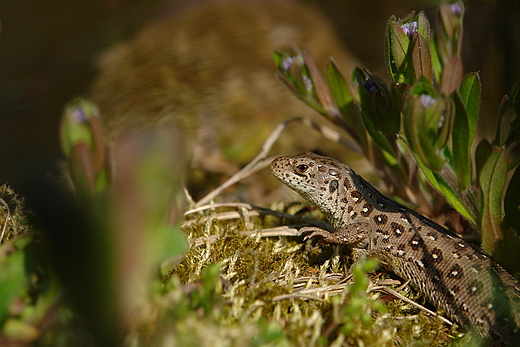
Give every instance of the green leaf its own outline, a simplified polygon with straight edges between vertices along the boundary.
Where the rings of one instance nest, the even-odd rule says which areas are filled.
[[[484,165],[488,159],[491,154],[493,150],[488,140],[484,138],[481,141],[477,147],[475,153],[475,165],[476,169],[477,183],[480,179],[480,174]]]
[[[466,205],[462,199],[458,191],[451,185],[447,181],[443,173],[436,172],[432,172],[435,177],[438,186],[440,191],[446,198],[449,203],[464,217],[474,224],[476,223],[475,217],[471,211]]]
[[[504,204],[505,218],[508,227],[515,229],[517,234],[520,233],[520,171],[520,166],[517,166],[514,173],[511,178],[508,185],[504,200]]]
[[[316,67],[314,62],[310,56],[306,52],[302,52],[303,59],[311,80],[314,87],[314,92],[316,95],[323,110],[323,114],[328,117],[332,119],[340,119],[339,111],[327,84],[326,84],[321,75]]]
[[[403,83],[396,82],[392,82],[391,89],[391,94],[396,106],[400,112],[402,112],[404,107],[405,102],[408,97],[410,88],[409,86]]]
[[[452,149],[453,159],[451,163],[459,181],[459,186],[462,191],[468,187],[471,177],[471,144],[469,124],[468,116],[466,110],[458,93],[454,92],[449,96],[455,107],[452,132]]]
[[[467,111],[470,129],[470,137],[472,142],[474,137],[477,125],[480,107],[481,93],[481,83],[479,73],[470,73],[463,77],[460,87],[460,95],[463,103]]]
[[[94,150],[94,135],[89,125],[89,119],[93,117],[99,117],[99,109],[92,103],[86,99],[82,98],[77,98],[68,104],[65,109],[60,126],[60,134],[61,146],[63,151],[68,158],[71,155],[72,149],[77,143],[85,143],[90,150]]]
[[[433,187],[443,194],[443,195],[447,200],[458,212],[472,223],[475,224],[476,221],[473,215],[461,199],[459,195],[454,188],[445,178],[446,175],[441,172],[434,171],[430,169],[422,162],[420,158],[414,154],[414,156],[421,170],[427,179]],[[449,170],[449,167],[444,169]]]
[[[286,55],[286,54],[277,51],[273,51],[272,56],[273,54],[273,59],[275,63],[278,68],[278,69],[282,69],[282,64],[281,64],[283,60]]]
[[[441,97],[431,106],[426,111],[426,116],[429,122],[428,127],[429,130],[438,132],[434,143],[434,147],[439,149],[444,149],[446,154],[446,145],[450,138],[453,125],[454,111],[451,101],[447,100],[443,97]],[[451,158],[451,150],[446,158],[447,157]]]
[[[494,147],[501,147],[505,140],[505,137],[508,131],[507,130],[509,129],[504,129],[502,125],[504,124],[503,120],[504,116],[509,108],[509,97],[506,95],[504,95],[501,101],[499,108],[497,126],[495,138],[494,143]],[[508,127],[509,126],[510,122],[506,122]]]
[[[413,71],[410,71],[412,64],[411,58],[408,53],[410,44],[410,39],[397,22],[393,16],[389,22],[387,28],[387,39],[386,50],[387,62],[390,74],[393,80],[399,82],[403,82],[410,85],[413,83]]]
[[[444,167],[446,160],[441,155],[440,149],[434,146],[438,133],[438,125],[441,117],[434,112],[437,108],[433,105],[438,102],[436,92],[425,78],[421,78],[419,82],[412,86],[407,102],[405,104],[403,112],[403,124],[405,137],[412,153],[429,169],[439,171]],[[439,119],[433,121],[431,119],[434,115]]]
[[[462,1],[458,1],[458,2],[451,4],[444,3],[440,5],[439,10],[442,27],[444,35],[442,37],[446,44],[447,48],[448,58],[459,55],[460,51],[462,35],[462,26],[464,11],[464,5]]]
[[[14,298],[19,294],[21,289],[27,285],[27,279],[25,273],[25,256],[23,251],[19,250],[7,252],[6,249],[14,247],[11,241],[0,246],[0,255],[4,255],[0,258],[0,322],[4,320],[7,316],[9,311],[9,307],[12,303]],[[12,253],[8,255],[3,254]]]
[[[69,161],[69,165],[72,172],[72,177],[76,188],[81,187],[86,187],[89,192],[101,191],[106,188],[108,172],[109,168],[107,164],[107,151],[104,134],[101,122],[99,110],[96,105],[84,98],[77,98],[66,106],[60,125],[60,135],[62,148]]]
[[[298,98],[320,113],[324,114],[325,112],[318,98],[308,69],[304,61],[303,55],[296,47],[297,55],[293,56],[277,52],[273,52],[273,58],[279,70],[279,74],[277,76],[286,87]]]
[[[367,78],[367,77],[364,71],[358,67],[355,67],[352,73],[352,84],[351,91],[352,91],[351,95],[355,103],[360,107],[361,107],[362,100],[366,100],[368,97],[368,90],[364,87],[363,83]]]
[[[330,88],[332,94],[338,107],[342,113],[348,104],[352,101],[352,97],[345,79],[337,67],[334,61],[330,60],[326,68],[326,73],[328,84]]]
[[[503,237],[501,226],[504,215],[502,200],[507,174],[507,153],[501,148],[497,148],[490,156],[482,169],[479,182],[482,196],[482,218],[481,222],[482,244],[484,251],[490,254],[494,253],[497,245]]]
[[[394,149],[382,131],[377,112],[385,112],[380,109],[383,96],[378,90],[374,81],[365,72],[358,68],[356,68],[353,73],[352,94],[353,98],[360,109],[364,125],[367,131],[370,135],[375,144],[393,158],[396,158],[396,154]],[[369,88],[373,91],[370,91],[366,88]]]
[[[423,75],[431,84],[433,71],[432,70],[432,63],[430,51],[428,43],[424,37],[418,33],[414,33],[412,36],[412,62],[416,81]]]
[[[418,24],[417,32],[428,42],[429,42],[431,33],[430,32],[430,24],[428,19],[423,11],[421,11],[417,17],[416,20]]]

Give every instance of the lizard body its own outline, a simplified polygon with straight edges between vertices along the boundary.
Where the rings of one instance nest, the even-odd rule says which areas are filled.
[[[425,295],[429,302],[459,324],[464,326],[471,325],[480,336],[513,345],[520,344],[520,285],[514,278],[483,252],[472,247],[461,238],[434,222],[386,197],[347,166],[333,159],[311,153],[304,153],[299,155],[278,157],[270,164],[273,174],[308,201],[316,205],[328,219],[336,231],[332,233],[316,227],[307,227],[300,229],[300,234],[311,234],[307,237],[321,237],[323,242],[345,244],[362,250],[369,256],[376,256],[386,268],[411,283],[418,290]]]

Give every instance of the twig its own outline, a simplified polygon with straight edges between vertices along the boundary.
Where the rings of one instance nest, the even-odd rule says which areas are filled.
[[[7,228],[8,223],[11,217],[11,212],[9,206],[6,201],[2,198],[0,198],[0,203],[6,208],[7,212],[7,213],[2,230],[0,237],[0,244],[1,244],[4,238],[5,233]]]
[[[383,291],[396,297],[432,315],[439,318],[450,326],[453,325],[453,322],[432,311],[412,300],[402,295],[396,291],[388,287],[384,286],[379,286],[371,288],[371,291],[376,291],[378,290]]]
[[[264,143],[260,152],[251,162],[221,185],[196,203],[195,206],[198,207],[207,204],[217,196],[225,189],[235,183],[268,166],[274,157],[266,158],[266,157],[272,146],[280,136],[282,132],[288,124],[294,121],[298,121],[320,132],[324,137],[336,142],[358,153],[362,153],[361,148],[356,144],[342,137],[340,133],[326,126],[317,123],[306,117],[297,117],[282,122],[274,129]]]
[[[306,225],[313,225],[328,230],[333,231],[330,225],[326,223],[306,218],[301,218],[300,216],[281,212],[245,203],[233,203],[225,203],[209,204],[191,209],[185,212],[185,216],[196,213],[215,208],[230,207],[241,208],[247,210],[250,215],[254,217],[261,215],[271,215],[276,217],[299,221]],[[209,216],[194,220],[189,220],[184,222],[183,225],[187,225],[192,223],[199,222],[212,218],[219,220],[225,220],[242,218],[243,213],[236,211],[227,211],[225,212],[220,212],[213,216]]]

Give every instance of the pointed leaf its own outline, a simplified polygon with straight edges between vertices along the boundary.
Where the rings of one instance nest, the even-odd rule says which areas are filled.
[[[417,17],[417,23],[418,23],[417,27],[417,32],[428,42],[430,39],[430,24],[428,19],[423,11],[421,11]]]
[[[84,98],[76,98],[67,105],[62,116],[60,127],[60,137],[62,149],[67,157],[71,155],[72,150],[75,145],[82,142],[86,144],[90,151],[94,151],[97,142],[89,125],[89,119],[93,117],[99,117],[99,109],[90,101]]]
[[[453,129],[454,108],[451,103],[452,102],[442,97],[431,107],[436,113],[437,111],[437,116],[431,118],[440,121],[437,125],[438,129],[437,138],[434,144],[434,147],[440,149],[448,150],[450,148],[446,146],[451,137],[452,127]],[[451,150],[446,157],[451,158]]]
[[[426,136],[427,132],[425,121],[425,108],[419,97],[413,96],[407,102],[403,114],[403,119],[404,131],[407,142],[413,155],[428,168],[432,170],[440,170],[444,167],[445,161],[439,154],[430,141],[430,137]]]
[[[386,50],[387,54],[387,59],[390,75],[394,81],[408,83],[410,86],[413,82],[413,74],[411,57],[408,53],[410,44],[410,39],[393,17],[389,22],[387,28],[387,46]]]
[[[347,104],[348,104],[352,101],[352,97],[350,94],[349,88],[345,79],[337,67],[337,66],[332,59],[327,65],[326,69],[326,73],[328,84],[330,88],[331,92],[338,107],[342,113]]]
[[[477,125],[480,107],[481,93],[481,85],[479,73],[468,73],[463,79],[460,86],[460,93],[462,101],[467,111],[470,129],[470,138],[472,143],[474,137]]]
[[[497,126],[496,133],[494,143],[494,147],[501,147],[504,143],[507,137],[509,130],[510,122],[508,118],[512,115],[508,114],[509,106],[509,97],[506,95],[504,95],[499,108]],[[506,121],[503,119],[506,118]]]
[[[458,93],[454,92],[450,96],[455,108],[455,112],[453,121],[452,140],[452,147],[453,159],[451,163],[459,181],[460,188],[463,192],[468,186],[471,178],[471,147],[469,123],[467,113]]]
[[[459,197],[455,190],[447,181],[444,176],[442,172],[437,172],[430,169],[421,161],[420,157],[414,154],[414,156],[421,170],[427,179],[433,187],[441,193],[447,200],[458,212],[472,223],[475,224],[475,219],[473,215],[463,202]]]
[[[412,36],[413,45],[412,48],[412,59],[414,72],[415,76],[415,80],[418,80],[423,75],[430,83],[432,80],[432,73],[433,75],[431,56],[428,43],[423,36],[416,32]]]
[[[485,163],[480,176],[480,185],[482,197],[482,219],[481,223],[482,241],[482,245],[485,252],[493,255],[497,245],[503,237],[501,226],[504,215],[502,200],[507,174],[507,156],[505,151],[501,148],[494,151]]]
[[[381,126],[378,119],[377,112],[381,112],[376,105],[380,105],[383,101],[376,101],[382,99],[377,85],[366,72],[356,67],[353,72],[352,92],[352,96],[359,108],[361,112],[362,117],[366,130],[370,135],[372,139],[380,149],[388,153],[392,158],[396,158],[396,154],[390,143],[381,131]]]
[[[311,57],[305,52],[303,52],[303,58],[313,84],[315,92],[320,103],[326,115],[333,119],[335,118],[340,119],[339,111],[335,103],[332,95],[330,90],[328,86],[323,79]]]
[[[458,56],[453,56],[447,63],[444,67],[442,74],[441,81],[441,92],[448,95],[459,88],[462,78],[463,71],[462,63],[462,59]]]
[[[391,94],[394,101],[399,111],[402,112],[404,107],[405,102],[408,96],[410,88],[410,86],[406,85],[407,84],[397,82],[393,82],[391,86]]]
[[[443,70],[443,66],[444,64],[442,58],[442,47],[440,47],[440,42],[439,44],[440,39],[436,36],[434,36],[433,42],[430,47],[431,51],[430,53],[432,58],[432,68],[435,80],[440,82],[441,78],[441,74]]]

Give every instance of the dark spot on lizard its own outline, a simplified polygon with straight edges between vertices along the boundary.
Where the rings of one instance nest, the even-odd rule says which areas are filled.
[[[421,260],[427,273],[429,277],[433,283],[439,283],[441,280],[441,275],[442,275],[438,269],[427,255],[424,255],[422,259]]]
[[[400,218],[408,223],[411,223],[411,221],[407,214],[406,213],[402,213],[400,216]],[[402,211],[406,211],[406,209],[402,208]]]
[[[438,248],[434,248],[431,252],[431,259],[433,263],[435,263],[442,262],[443,258],[443,252]]]
[[[360,213],[361,213],[362,216],[367,217],[371,214],[374,209],[372,205],[368,203],[365,203],[363,206],[363,208]]]
[[[403,233],[404,229],[403,229],[402,225],[399,224],[395,222],[392,222],[390,225],[390,226],[396,237],[400,237]]]
[[[426,236],[432,240],[432,241],[436,241],[437,240],[436,233],[432,231],[430,231],[426,233]]]
[[[345,177],[343,181],[343,184],[346,189],[346,190],[350,190],[351,188],[352,187],[350,182],[348,178]]]
[[[455,264],[455,265],[451,267],[448,271],[447,276],[449,278],[458,279],[462,278],[464,274],[463,269],[459,264]]]
[[[338,186],[339,185],[338,180],[332,180],[329,185],[329,193],[332,194],[337,190]]]
[[[417,250],[422,247],[422,246],[424,242],[418,235],[414,235],[410,240],[410,245],[413,250]]]
[[[384,214],[379,214],[375,216],[374,215],[374,220],[376,224],[381,225],[382,225],[386,224],[388,220],[388,216]]]
[[[406,247],[406,245],[404,244],[400,244],[397,248],[395,255],[399,257],[404,257],[406,253],[405,251]]]
[[[387,230],[381,229],[376,229],[376,232],[382,234],[382,243],[388,243],[389,241],[389,232]]]
[[[353,199],[354,203],[358,204],[359,203],[363,200],[363,198],[362,194],[358,191],[356,190],[351,192],[351,196]]]
[[[341,177],[340,173],[341,172],[336,169],[331,168],[330,170],[329,168],[329,173],[330,175],[335,177],[339,179]]]

